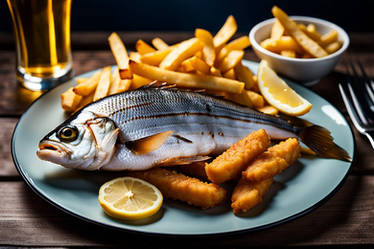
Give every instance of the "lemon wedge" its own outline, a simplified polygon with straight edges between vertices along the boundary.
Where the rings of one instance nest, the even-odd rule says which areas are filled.
[[[309,112],[313,105],[299,95],[291,88],[287,84],[287,83],[278,76],[268,65],[266,61],[262,60],[258,68],[258,80],[259,88],[263,96],[269,104],[275,107],[280,111],[286,114],[293,116],[299,116]]]
[[[163,201],[163,197],[160,191],[153,185],[143,180],[131,177],[122,177],[114,179],[103,184],[100,189],[98,199],[101,206],[106,214],[116,218],[132,220],[142,219],[153,215],[160,209]]]

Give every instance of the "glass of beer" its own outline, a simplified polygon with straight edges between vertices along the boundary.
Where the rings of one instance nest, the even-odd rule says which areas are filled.
[[[25,87],[31,90],[46,90],[70,79],[72,75],[72,60],[70,42],[70,26],[71,0],[7,0],[13,22],[16,45],[16,66],[17,80]]]

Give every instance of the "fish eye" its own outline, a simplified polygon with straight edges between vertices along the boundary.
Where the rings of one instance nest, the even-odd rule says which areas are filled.
[[[74,126],[63,126],[57,133],[57,137],[61,140],[65,142],[71,142],[77,139],[78,135],[78,129]]]

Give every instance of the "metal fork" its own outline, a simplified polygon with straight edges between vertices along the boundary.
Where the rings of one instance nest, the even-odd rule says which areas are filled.
[[[349,115],[354,125],[359,132],[364,135],[368,138],[374,149],[374,81],[369,78],[362,65],[359,61],[353,61],[351,58],[346,64],[347,78],[345,82],[339,83],[339,89],[346,107]]]

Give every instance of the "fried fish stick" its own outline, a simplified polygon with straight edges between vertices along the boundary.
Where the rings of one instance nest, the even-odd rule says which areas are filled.
[[[297,139],[293,138],[289,138],[289,139],[271,147],[266,151],[260,155],[253,161],[250,164],[246,170],[242,172],[242,177],[248,181],[261,181],[268,178],[272,177],[280,173],[294,162],[295,162],[300,155],[300,147]]]
[[[231,206],[233,210],[234,214],[237,214],[246,212],[258,204],[262,202],[262,198],[266,193],[270,187],[273,182],[273,178],[269,178],[259,182],[249,182],[242,178],[237,185],[234,190],[232,196],[232,202]]]
[[[270,144],[270,140],[267,134],[264,129],[263,129],[250,133],[249,135],[233,145],[227,150],[210,163],[206,165],[205,169],[208,176],[208,179],[215,183],[221,183],[235,178],[239,176],[241,171],[247,166],[249,162],[255,158],[258,155],[266,150]]]
[[[208,179],[208,178],[205,171],[205,162],[197,162],[187,165],[182,165],[179,167],[182,172],[190,176],[195,177],[202,179]]]
[[[157,168],[146,171],[130,172],[130,176],[139,178],[149,182],[159,188],[163,195],[170,198],[186,202],[191,205],[201,207],[205,209],[213,207],[223,202],[226,196],[226,190],[213,183],[205,183],[195,178],[189,177],[179,173],[161,168]]]

